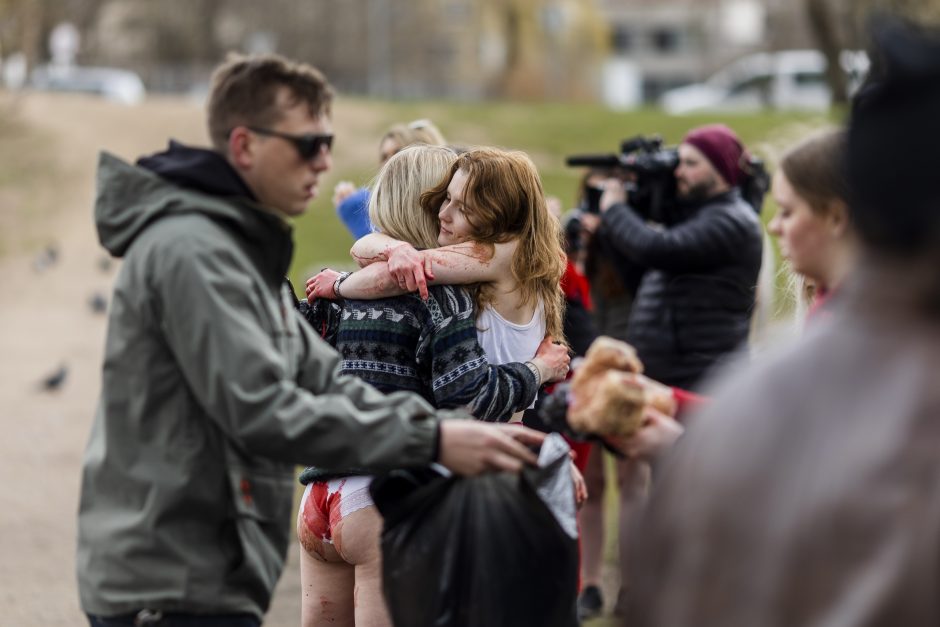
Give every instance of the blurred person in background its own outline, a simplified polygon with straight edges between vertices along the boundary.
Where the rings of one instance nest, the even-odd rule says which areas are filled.
[[[628,624],[726,626],[835,624],[853,626],[927,625],[940,623],[940,575],[935,565],[940,533],[940,494],[936,478],[940,474],[937,371],[940,367],[940,201],[932,156],[940,139],[940,30],[884,16],[873,21],[874,61],[871,76],[854,100],[845,148],[850,218],[858,240],[858,265],[837,284],[823,315],[810,325],[801,341],[776,357],[730,375],[710,406],[698,415],[663,466],[637,541],[635,610]]]
[[[577,355],[583,356],[595,338],[602,335],[625,341],[630,310],[644,270],[615,250],[603,235],[595,236],[600,224],[600,200],[609,172],[591,169],[584,173],[579,184],[577,207],[564,219],[569,266],[563,283],[567,304],[565,317],[566,335]],[[581,539],[581,590],[578,601],[579,620],[586,620],[603,614],[605,603],[602,587],[603,554],[606,536],[604,506],[606,489],[605,466],[607,455],[601,445],[587,442],[577,448],[589,496],[578,516]],[[625,564],[631,522],[642,505],[649,481],[649,472],[644,461],[634,457],[612,457],[618,488],[618,562]],[[621,582],[613,609],[615,614],[622,614],[627,582],[625,577]]]
[[[369,220],[368,210],[369,202],[369,191],[367,187],[356,188],[351,181],[341,181],[334,187],[333,204],[339,217],[356,240],[372,232],[372,226]],[[384,165],[389,158],[405,147],[417,143],[439,146],[444,146],[446,142],[440,130],[428,119],[419,119],[406,124],[398,123],[389,128],[379,142],[379,166]]]
[[[635,347],[648,376],[668,385],[694,391],[708,372],[734,352],[746,348],[761,261],[762,227],[756,210],[742,198],[738,184],[745,176],[747,153],[734,131],[723,125],[709,125],[690,130],[678,147],[679,163],[675,170],[676,189],[679,205],[664,225],[651,225],[628,204],[623,183],[615,179],[607,182],[600,206],[602,218],[599,233],[620,253],[645,270],[631,309],[626,340]]]
[[[803,281],[809,281],[816,289],[809,316],[815,316],[831,293],[848,274],[855,262],[857,244],[848,214],[848,193],[845,177],[845,133],[841,130],[827,130],[814,134],[786,152],[774,177],[773,192],[779,210],[769,224],[769,232],[780,241],[783,256]],[[583,576],[586,586],[599,585],[603,543],[595,540],[597,526],[603,525],[602,499],[598,495],[604,485],[596,481],[598,464],[591,462],[585,476],[588,486],[589,499],[581,513],[583,544]],[[681,426],[661,416],[654,416],[649,425],[623,447],[632,453],[618,461],[619,465],[630,463],[637,464],[662,452],[658,447],[668,447]],[[586,587],[580,605],[583,618],[597,615],[589,609],[602,605],[596,601],[600,594]],[[629,525],[621,525],[621,560],[628,560]],[[685,405],[685,395],[682,390],[675,390],[680,406]],[[622,601],[614,611],[621,615],[624,609]],[[625,515],[621,508],[621,523]]]
[[[623,180],[607,179],[599,204],[599,218],[589,218],[587,223],[600,258],[613,266],[620,278],[620,286],[637,290],[628,305],[627,330],[619,337],[634,346],[649,378],[682,390],[696,390],[710,371],[737,351],[746,349],[756,297],[756,286],[761,265],[763,234],[757,211],[743,199],[738,185],[746,176],[747,153],[735,132],[723,125],[710,125],[692,129],[678,146],[678,164],[675,171],[677,206],[659,217],[663,224],[654,224],[628,204]],[[649,466],[633,458],[618,465],[621,487],[620,552],[621,565],[628,564],[628,538],[635,515],[643,506],[649,481]],[[596,531],[585,534],[584,574],[586,587],[580,603],[583,617],[594,615],[604,603],[595,582],[600,576],[602,537]],[[603,491],[601,458],[588,462],[589,493],[598,498]],[[597,530],[602,523],[601,501],[588,504],[583,513],[589,529]],[[625,610],[628,574],[625,570],[615,610],[619,615]]]
[[[231,58],[214,72],[207,110],[212,150],[171,143],[167,150],[129,164],[105,152],[100,157],[95,215],[100,243],[123,262],[111,299],[100,400],[83,460],[76,565],[81,606],[91,625],[216,625],[258,627],[267,609],[288,550],[296,464],[359,466],[375,471],[437,461],[461,475],[495,469],[517,471],[537,458],[526,446],[542,441],[542,434],[464,419],[440,421],[442,417],[471,418],[464,412],[439,412],[416,394],[384,395],[355,377],[341,375],[341,357],[310,330],[293,308],[284,280],[293,252],[290,219],[303,213],[318,190],[319,177],[330,169],[332,88],[317,69],[273,55]]]

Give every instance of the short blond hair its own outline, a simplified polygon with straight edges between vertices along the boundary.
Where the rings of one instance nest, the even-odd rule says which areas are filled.
[[[436,248],[439,231],[437,217],[424,211],[420,208],[420,199],[423,193],[439,184],[445,177],[449,177],[451,167],[458,157],[447,147],[416,144],[397,152],[383,166],[372,185],[368,209],[370,221],[376,229],[392,238],[410,243],[417,248]]]

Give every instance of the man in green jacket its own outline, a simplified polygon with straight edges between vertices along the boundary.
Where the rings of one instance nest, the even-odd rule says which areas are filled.
[[[301,214],[317,192],[319,177],[331,167],[330,105],[333,91],[318,70],[274,56],[230,59],[214,73],[207,123],[214,150],[192,148],[173,142],[166,151],[129,164],[107,154],[100,156],[96,221],[100,242],[124,263],[114,289],[106,343],[102,392],[83,466],[77,565],[81,603],[92,625],[156,624],[259,625],[283,566],[288,546],[295,464],[379,470],[438,462],[459,474],[518,469],[536,459],[525,444],[538,444],[540,436],[523,428],[441,418],[467,418],[467,414],[438,412],[417,396],[403,393],[386,396],[355,378],[340,375],[341,359],[297,315],[284,281],[294,246],[287,218]]]

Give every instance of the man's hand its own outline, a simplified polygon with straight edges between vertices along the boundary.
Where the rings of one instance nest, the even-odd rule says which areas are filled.
[[[684,428],[674,419],[651,407],[645,407],[643,421],[639,429],[632,435],[625,438],[613,436],[603,438],[607,443],[627,456],[644,460],[654,458],[672,446],[684,432]]]
[[[626,192],[623,181],[616,178],[611,178],[604,181],[603,186],[604,190],[599,203],[601,212],[602,213],[606,212],[609,208],[616,204],[623,204],[627,202]]]
[[[585,213],[587,212],[581,214],[580,219],[581,231],[589,236],[593,236],[600,224],[600,216],[593,213]]]
[[[400,287],[408,292],[418,291],[422,299],[428,300],[427,279],[434,280],[431,259],[407,243],[401,243],[390,251],[388,258],[388,271],[397,281]]]
[[[540,371],[542,383],[554,382],[564,380],[570,368],[570,354],[566,345],[556,344],[550,336],[546,336],[540,344],[535,355],[531,361]]]
[[[324,298],[330,300],[336,300],[336,295],[333,289],[334,284],[340,273],[329,268],[325,268],[316,275],[307,280],[305,290],[307,300],[312,303],[317,298]]]
[[[338,207],[344,200],[356,191],[355,185],[349,181],[339,181],[334,188],[333,196],[332,200],[334,207]]]
[[[541,445],[546,434],[515,424],[495,424],[463,419],[444,419],[440,424],[439,462],[456,474],[466,476],[478,475],[488,471],[502,471],[519,472],[525,464],[533,465],[537,464],[537,455],[527,447],[531,445]]]

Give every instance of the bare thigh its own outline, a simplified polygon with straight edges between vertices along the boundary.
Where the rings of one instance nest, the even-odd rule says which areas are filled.
[[[382,527],[382,519],[375,506],[373,505],[355,511],[342,519],[334,528],[334,538],[335,548],[344,561],[355,569],[355,589],[353,602],[354,606],[356,627],[383,627],[392,625],[389,616],[382,589],[380,536]]]
[[[305,525],[302,512],[298,516],[297,526],[298,538],[300,542],[300,560],[302,603],[302,627],[314,627],[325,625],[340,627],[355,627],[354,596],[355,571],[353,566],[344,561],[334,546],[313,534]]]

